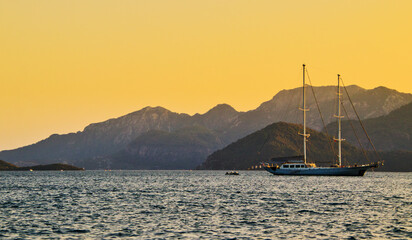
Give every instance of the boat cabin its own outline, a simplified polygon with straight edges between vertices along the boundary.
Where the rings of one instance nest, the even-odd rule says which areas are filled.
[[[313,163],[285,163],[283,164],[282,164],[280,168],[283,169],[296,169],[313,168],[317,166]]]

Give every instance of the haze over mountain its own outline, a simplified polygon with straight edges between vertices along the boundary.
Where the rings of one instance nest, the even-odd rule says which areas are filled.
[[[90,125],[80,132],[61,135],[55,134],[35,144],[13,150],[4,151],[0,152],[0,158],[18,165],[30,165],[62,162],[74,164],[83,167],[80,162],[91,168],[98,168],[104,159],[111,159],[102,165],[117,168],[124,164],[125,169],[129,163],[116,164],[121,159],[117,156],[124,156],[129,159],[137,157],[138,166],[145,168],[154,168],[151,162],[164,163],[164,158],[173,156],[175,168],[184,168],[178,161],[187,162],[191,155],[193,162],[189,166],[195,166],[201,158],[205,158],[208,154],[274,122],[283,121],[295,123],[301,123],[301,113],[298,109],[302,100],[302,88],[280,91],[270,100],[261,104],[257,109],[246,112],[238,112],[227,104],[218,105],[206,113],[192,115],[175,113],[161,107],[147,107],[121,117]],[[382,87],[366,90],[357,86],[349,86],[348,91],[362,118],[378,117],[386,114],[395,109],[412,101],[412,94],[402,93]],[[325,118],[326,124],[333,121],[336,92],[336,87],[330,86],[326,87],[314,87],[320,107]],[[310,89],[307,89],[308,95],[307,106],[312,109],[308,114],[308,126],[320,130],[322,126]],[[203,133],[208,136],[205,141],[200,141],[188,148],[179,148],[169,142],[178,136],[183,146],[192,139],[201,137]],[[135,153],[148,146],[148,142],[150,146],[147,154],[137,155]],[[168,146],[162,149],[163,153],[159,153],[160,146]],[[199,128],[204,132],[199,136]],[[179,131],[184,128],[185,135]],[[96,159],[96,166],[92,161]]]

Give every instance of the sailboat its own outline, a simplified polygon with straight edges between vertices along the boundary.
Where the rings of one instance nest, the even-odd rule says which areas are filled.
[[[310,135],[306,133],[306,113],[309,109],[306,108],[305,89],[306,86],[305,81],[305,64],[303,64],[303,108],[299,109],[303,111],[303,133],[299,133],[303,138],[303,156],[296,156],[279,158],[275,159],[279,164],[273,164],[264,163],[263,168],[267,171],[275,175],[297,175],[332,176],[363,176],[368,169],[380,167],[381,163],[379,162],[361,165],[347,166],[342,165],[342,141],[343,141],[342,137],[341,120],[343,116],[341,116],[341,98],[340,79],[340,75],[338,75],[338,85],[337,89],[338,99],[338,113],[336,116],[338,123],[338,138],[333,139],[338,142],[339,149],[338,156],[338,163],[330,167],[317,167],[315,163],[309,162],[307,160],[306,145]]]

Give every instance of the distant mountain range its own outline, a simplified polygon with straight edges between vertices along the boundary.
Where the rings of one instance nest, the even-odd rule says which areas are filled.
[[[93,169],[109,168],[118,169],[156,169],[160,168],[181,169],[191,168],[197,165],[213,152],[237,140],[274,122],[282,121],[294,123],[301,123],[301,114],[298,109],[302,100],[301,94],[302,88],[280,91],[270,100],[261,104],[257,109],[246,112],[239,112],[226,104],[217,105],[206,113],[192,115],[175,113],[161,107],[148,107],[115,119],[89,125],[81,132],[59,135],[55,134],[35,144],[13,150],[9,150],[0,152],[0,157],[12,163],[24,166],[57,162],[63,162]],[[412,102],[412,94],[402,93],[382,87],[366,90],[357,86],[348,86],[348,90],[356,107],[362,119],[383,116],[395,109]],[[335,111],[336,87],[329,86],[325,87],[313,87],[327,124],[334,120],[333,115]],[[310,89],[308,89],[308,97],[307,106],[312,109],[308,114],[308,126],[318,130],[323,128]]]
[[[229,170],[234,169],[244,170],[261,164],[261,162],[269,162],[271,158],[278,157],[297,156],[302,155],[302,137],[296,133],[302,132],[303,126],[295,124],[281,122],[277,122],[268,126],[245,137],[210,155],[205,162],[200,165],[197,169],[204,170]],[[378,153],[380,158],[373,152],[367,152],[365,157],[361,150],[345,142],[342,145],[342,162],[347,165],[350,164],[360,164],[380,161],[385,160],[385,165],[377,170],[387,171],[412,171],[412,152],[403,151],[383,152]],[[310,135],[307,147],[307,156],[308,162],[314,162],[319,166],[329,166],[337,163],[337,158],[330,146],[327,134],[310,129],[306,129]],[[331,141],[337,152],[337,146],[330,137]]]

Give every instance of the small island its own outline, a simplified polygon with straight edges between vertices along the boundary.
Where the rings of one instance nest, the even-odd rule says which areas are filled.
[[[15,165],[2,160],[0,160],[0,171],[74,171],[85,170],[84,168],[80,168],[75,166],[60,163],[44,165],[39,165],[23,167],[19,167]]]

